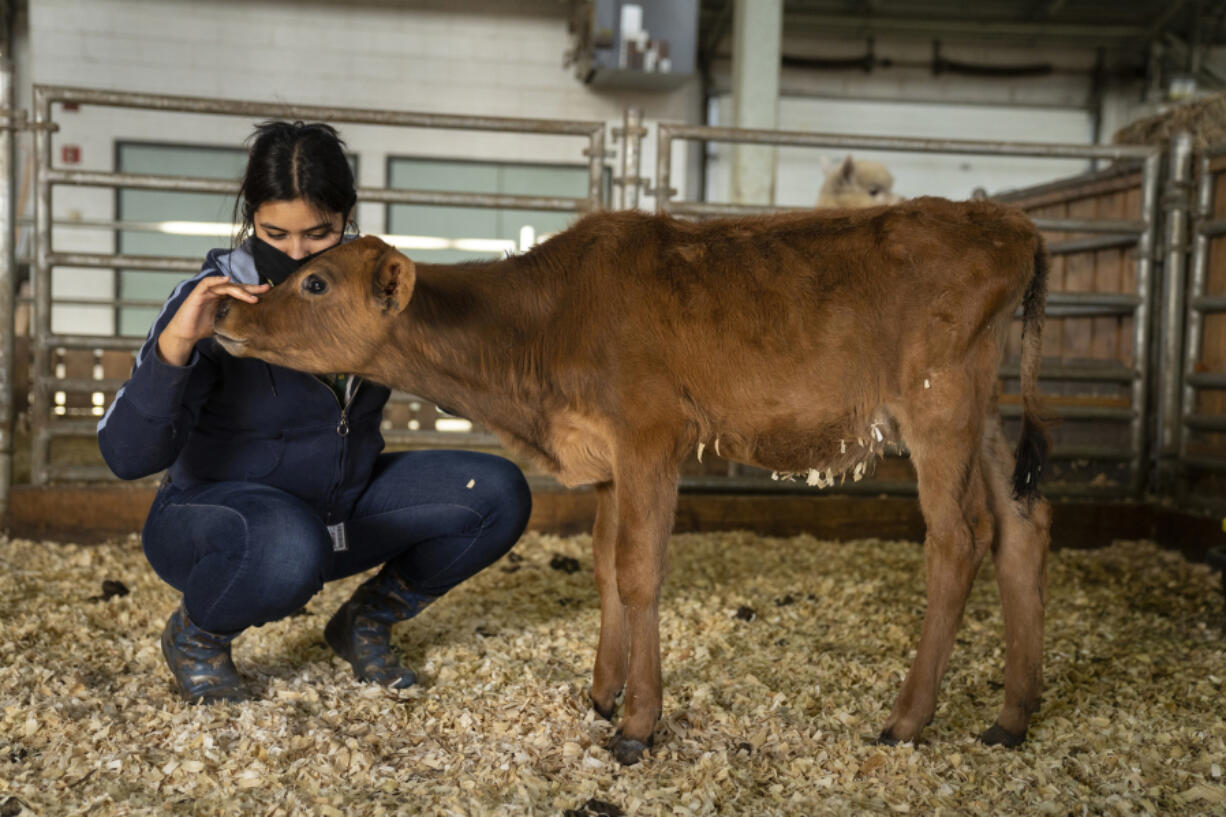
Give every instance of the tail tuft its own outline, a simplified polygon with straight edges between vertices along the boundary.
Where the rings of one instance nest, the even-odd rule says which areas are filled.
[[[1039,495],[1039,480],[1048,457],[1049,442],[1041,412],[1037,379],[1041,355],[1041,337],[1045,315],[1048,263],[1045,249],[1041,237],[1035,252],[1033,274],[1023,297],[1023,314],[1021,376],[1021,386],[1023,401],[1023,415],[1021,435],[1016,452],[1016,460],[1013,476],[1013,498],[1029,503]]]
[[[1039,481],[1048,458],[1049,442],[1046,432],[1041,426],[1037,426],[1027,418],[1023,420],[1021,437],[1016,452],[1016,462],[1013,474],[1013,498],[1028,503],[1039,496]]]

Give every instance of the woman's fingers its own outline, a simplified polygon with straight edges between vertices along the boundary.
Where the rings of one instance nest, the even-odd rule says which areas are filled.
[[[229,278],[221,276],[211,276],[200,282],[197,288],[201,293],[201,297],[216,300],[231,297],[251,303],[258,302],[258,295],[264,293],[270,288],[267,284],[252,285],[232,282]]]

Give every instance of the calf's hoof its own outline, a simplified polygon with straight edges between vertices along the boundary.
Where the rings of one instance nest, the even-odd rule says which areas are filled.
[[[620,764],[627,766],[633,765],[640,761],[644,752],[650,748],[652,743],[651,737],[646,743],[635,739],[628,738],[617,732],[608,748]]]
[[[597,700],[589,695],[589,698],[596,713],[602,718],[607,721],[612,721],[616,708],[616,697],[613,701],[607,708],[603,707]]]
[[[883,730],[873,742],[875,745],[896,746],[902,743],[903,741],[893,736],[889,730]]]
[[[980,736],[980,741],[986,745],[991,746],[1001,745],[1007,748],[1018,748],[1024,741],[1026,736],[1025,733],[1019,735],[1011,732],[1005,729],[998,724],[994,724]]]

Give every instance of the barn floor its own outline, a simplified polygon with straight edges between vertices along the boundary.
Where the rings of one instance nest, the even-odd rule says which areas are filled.
[[[663,605],[665,708],[653,757],[632,768],[618,767],[601,747],[613,731],[586,706],[585,691],[596,642],[598,607],[590,572],[590,538],[529,534],[509,557],[396,631],[396,638],[425,681],[402,694],[358,684],[322,643],[322,624],[360,579],[331,584],[301,615],[247,633],[236,642],[235,660],[261,700],[211,708],[189,707],[174,698],[156,639],[177,598],[148,568],[134,538],[95,548],[24,540],[0,541],[0,809],[4,815],[292,815],[469,814],[786,815],[890,813],[955,814],[1226,814],[1225,635],[1217,574],[1146,542],[1121,542],[1102,550],[1052,553],[1045,699],[1021,750],[981,747],[973,737],[990,723],[1002,697],[1002,627],[989,563],[976,584],[934,720],[921,745],[889,748],[872,745],[909,661],[923,607],[922,549],[911,542],[838,543],[726,533],[674,537]],[[104,580],[121,580],[131,594],[99,600]]]

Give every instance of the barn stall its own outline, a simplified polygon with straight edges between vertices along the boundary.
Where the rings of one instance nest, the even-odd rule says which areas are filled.
[[[135,536],[155,486],[105,483],[88,432],[99,393],[107,404],[131,367],[132,339],[108,341],[51,331],[52,270],[56,265],[194,270],[195,262],[112,253],[56,252],[50,219],[36,231],[32,338],[16,338],[17,383],[30,385],[29,426],[13,451],[24,480],[8,489],[9,536],[0,548],[5,665],[0,672],[0,807],[5,813],[388,814],[859,814],[868,812],[1206,814],[1226,811],[1220,711],[1224,622],[1218,575],[1203,559],[1221,537],[1222,377],[1220,151],[1194,141],[1183,153],[1165,139],[1098,173],[1001,195],[1044,223],[1055,261],[1042,383],[1062,422],[1055,432],[1054,511],[1043,705],[1021,750],[986,749],[975,740],[1001,699],[1002,629],[991,564],[978,577],[933,723],[918,746],[882,747],[872,744],[912,654],[923,608],[923,529],[905,456],[885,461],[873,480],[820,496],[708,455],[688,463],[663,603],[665,713],[648,761],[623,769],[603,750],[613,731],[586,703],[599,616],[591,575],[591,494],[561,491],[536,473],[533,529],[509,557],[460,588],[395,637],[426,682],[398,694],[359,685],[321,642],[322,623],[358,580],[333,583],[296,616],[249,633],[236,643],[236,661],[261,700],[212,708],[190,707],[175,698],[155,641],[176,596],[148,569]],[[253,118],[313,109],[45,86],[37,92],[36,123],[52,124],[65,104],[202,107]],[[51,213],[53,185],[227,191],[217,180],[124,177],[55,168],[49,130],[36,131],[41,212]],[[385,414],[389,443],[407,447],[457,441],[432,404],[399,394]],[[587,201],[495,200],[434,191],[362,190],[366,199],[418,203],[434,199],[574,211],[608,204],[592,184]],[[628,112],[614,143],[622,179],[637,178],[645,146],[636,112]],[[484,124],[401,112],[328,109],[320,118],[368,117],[403,126]],[[555,121],[546,127],[579,132],[597,169],[606,127]],[[777,133],[767,139],[871,150],[874,140]],[[1188,287],[1173,314],[1162,269],[1187,267]],[[1016,364],[1007,360],[1000,391],[1007,418],[1016,404]],[[658,187],[668,188],[668,127],[655,146]],[[1167,358],[1172,313],[1187,351],[1174,357],[1176,390]],[[491,436],[476,428],[458,438],[471,447],[494,447]],[[729,128],[695,138],[759,139]],[[665,194],[656,207],[684,211]],[[696,218],[716,212],[696,202]]]

